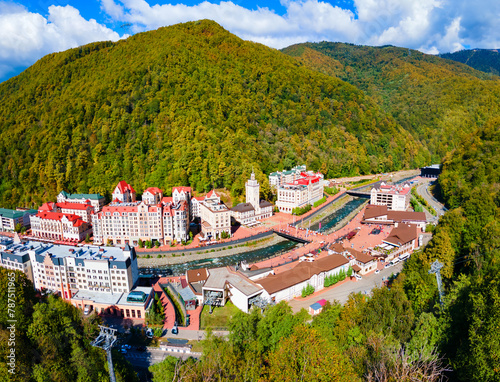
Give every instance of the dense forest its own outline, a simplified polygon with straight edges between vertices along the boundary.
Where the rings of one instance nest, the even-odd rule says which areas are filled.
[[[414,253],[405,264],[401,273],[386,287],[373,290],[372,296],[352,294],[344,306],[335,303],[327,306],[310,322],[305,310],[294,315],[286,302],[264,310],[254,309],[250,314],[240,313],[231,321],[229,341],[213,336],[204,342],[204,353],[200,360],[178,361],[173,357],[151,367],[155,382],[174,381],[354,381],[358,380],[387,382],[416,381],[500,381],[500,211],[500,118],[495,118],[465,137],[456,149],[445,157],[439,184],[439,190],[450,209],[441,219],[435,230],[433,238],[425,248]],[[444,264],[441,272],[444,285],[444,297],[441,305],[434,274],[429,274],[430,264],[436,260]]]
[[[452,53],[447,53],[441,54],[438,56],[465,64],[473,68],[487,73],[491,73],[496,75],[500,75],[500,54],[497,49],[466,49]]]
[[[172,186],[189,185],[199,192],[224,186],[237,196],[243,193],[245,181],[253,167],[265,193],[267,180],[264,175],[276,170],[303,164],[330,177],[391,171],[428,164],[431,156],[426,147],[405,131],[370,98],[354,86],[300,65],[291,57],[262,45],[241,40],[210,20],[181,24],[135,35],[125,40],[92,44],[46,56],[19,75],[0,85],[0,206],[35,206],[52,199],[63,189],[69,192],[98,192],[109,196],[118,181],[124,179],[140,193],[148,186],[157,186],[169,192]]]
[[[21,271],[13,271],[0,267],[0,303],[2,307],[0,314],[0,380],[16,382],[47,382],[51,381],[64,382],[88,381],[103,382],[109,381],[109,377],[106,354],[103,350],[90,345],[91,341],[96,338],[98,331],[99,317],[95,315],[83,318],[81,310],[53,295],[41,296],[36,295],[31,281]],[[137,381],[136,374],[117,350],[113,355],[114,369],[118,382]],[[11,354],[11,349],[15,349],[14,368],[7,362],[13,360],[6,357]],[[13,282],[13,287],[9,289],[9,282]]]
[[[362,90],[380,106],[382,110],[393,117],[395,121],[432,153],[432,163],[440,163],[442,158],[458,144],[463,137],[493,117],[500,114],[500,77],[475,70],[466,65],[409,49],[390,46],[380,47],[358,46],[351,44],[323,42],[299,44],[283,49],[284,52],[294,57],[305,66],[346,81]]]

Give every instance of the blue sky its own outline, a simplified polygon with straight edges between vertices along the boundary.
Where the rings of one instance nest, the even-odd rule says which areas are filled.
[[[97,41],[123,39],[132,34],[178,23],[206,18],[214,20],[226,29],[244,39],[259,42],[277,49],[301,42],[337,41],[376,46],[388,44],[416,49],[426,53],[438,54],[468,48],[500,48],[500,0],[349,0],[328,1],[308,0],[277,0],[265,1],[255,0],[205,1],[188,0],[172,2],[148,0],[60,0],[0,1],[0,82],[10,78],[45,55]]]

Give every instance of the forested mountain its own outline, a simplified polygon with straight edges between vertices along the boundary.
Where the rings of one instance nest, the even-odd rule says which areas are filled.
[[[403,382],[420,381],[435,382],[448,380],[469,382],[500,381],[499,355],[500,349],[500,180],[500,118],[495,118],[465,137],[455,150],[446,156],[439,184],[446,202],[450,209],[441,219],[428,246],[413,253],[400,274],[386,287],[375,289],[370,297],[360,293],[351,295],[344,306],[335,303],[327,306],[309,324],[307,312],[303,311],[293,315],[289,306],[283,302],[266,310],[254,309],[250,314],[240,313],[233,318],[230,325],[231,332],[228,341],[213,336],[205,341],[203,355],[199,361],[191,359],[179,364],[173,357],[151,367],[155,381],[299,381],[380,381]],[[435,275],[429,273],[431,264],[438,259],[444,266],[441,271],[444,290],[443,304],[440,303]]]
[[[440,54],[439,57],[463,63],[477,70],[496,75],[500,75],[500,54],[497,49],[465,49],[457,52]]]
[[[265,193],[267,181],[262,174],[303,163],[330,176],[387,171],[430,163],[430,153],[358,88],[340,80],[300,66],[295,59],[262,45],[241,40],[210,20],[181,24],[135,35],[123,41],[97,43],[46,56],[18,76],[0,84],[0,205],[5,207],[18,205],[31,206],[53,198],[63,189],[70,192],[99,192],[108,196],[119,180],[125,179],[140,193],[147,186],[157,186],[169,192],[172,186],[189,185],[199,191],[225,186],[236,196],[243,192],[245,180],[254,167]]]
[[[299,44],[283,49],[284,52],[294,57],[304,65],[348,82],[364,91],[378,103],[383,111],[390,115],[405,129],[430,150],[433,163],[439,163],[446,153],[455,148],[463,137],[485,123],[490,118],[500,114],[500,77],[477,71],[465,65],[413,50],[391,46],[379,47],[358,46],[350,44],[322,42]]]

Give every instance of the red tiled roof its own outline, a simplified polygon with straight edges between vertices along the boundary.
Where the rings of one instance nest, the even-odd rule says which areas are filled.
[[[144,193],[148,192],[152,194],[152,195],[161,194],[164,192],[160,189],[156,187],[150,187],[145,190],[144,189]]]
[[[122,180],[123,181],[120,181],[116,187],[117,188],[118,188],[121,193],[126,193],[124,192],[129,191],[133,193],[135,193],[136,192],[131,185]]]
[[[201,268],[199,269],[187,270],[186,274],[188,282],[191,283],[197,282],[199,281],[203,281],[207,280],[208,276],[208,272],[206,268]]]
[[[161,199],[161,203],[165,204],[170,203],[174,202],[173,201],[173,197],[164,197]]]
[[[191,200],[196,199],[194,200],[201,201],[202,201],[206,198],[204,197],[192,197]]]
[[[91,208],[93,209],[93,207],[89,204],[76,203],[66,202],[62,202],[60,203],[56,203],[56,206],[62,209],[68,209],[81,210],[85,210],[90,207]]]
[[[80,218],[82,217],[72,214],[67,214],[55,212],[49,212],[44,211],[36,213],[36,216],[42,219],[61,221],[62,218],[65,217],[70,221],[73,222],[73,226],[79,226],[83,224],[85,222]]]
[[[177,192],[187,192],[192,193],[192,188],[187,186],[180,186],[178,187],[173,187],[173,191],[177,190]]]
[[[56,203],[52,202],[47,202],[43,204],[42,205],[38,210],[39,211],[52,211],[56,205]]]
[[[215,197],[219,197],[218,196],[215,191],[214,189],[210,191],[206,196],[206,198],[211,198],[215,196]]]

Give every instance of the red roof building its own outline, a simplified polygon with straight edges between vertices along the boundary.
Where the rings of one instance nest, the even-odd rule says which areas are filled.
[[[112,200],[118,199],[120,202],[127,203],[135,202],[136,200],[136,192],[131,185],[130,185],[124,181],[120,181],[115,188],[112,195]]]

